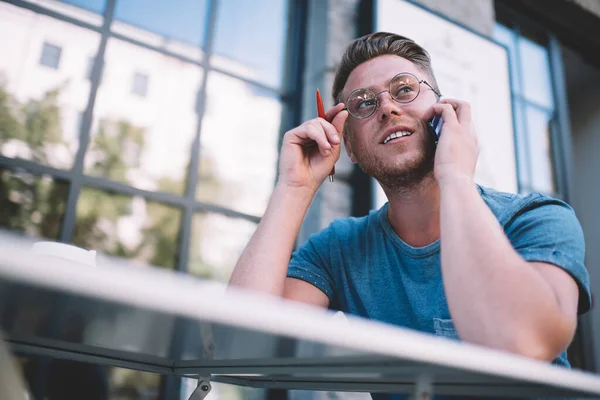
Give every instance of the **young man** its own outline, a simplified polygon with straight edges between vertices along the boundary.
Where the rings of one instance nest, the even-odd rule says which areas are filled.
[[[230,283],[237,285],[438,335],[444,335],[568,366],[565,350],[575,333],[577,316],[590,308],[589,278],[584,265],[584,237],[573,210],[563,202],[536,193],[524,196],[498,192],[474,184],[473,177],[479,148],[468,103],[453,99],[441,99],[427,52],[411,40],[391,33],[374,33],[350,43],[340,63],[333,86],[333,97],[338,104],[327,112],[327,119],[313,119],[286,133],[282,144],[279,178],[266,213],[235,269]],[[335,220],[329,227],[313,236],[292,255],[295,239],[311,200],[339,157],[342,132],[348,157],[381,183],[389,202],[366,217]],[[443,116],[443,128],[437,146],[425,123],[437,114]]]

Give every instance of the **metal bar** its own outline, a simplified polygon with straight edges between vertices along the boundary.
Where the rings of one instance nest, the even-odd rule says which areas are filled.
[[[208,7],[203,59],[199,65],[205,69],[200,86],[198,90],[196,104],[197,125],[194,139],[191,144],[185,195],[183,211],[179,233],[178,254],[176,266],[176,271],[187,272],[189,268],[188,264],[193,221],[196,210],[206,206],[199,207],[196,203],[196,194],[200,160],[200,138],[205,107],[209,66],[212,51],[218,4],[218,0],[210,0]],[[183,346],[187,339],[187,325],[182,319],[178,318],[175,323],[174,332],[169,348],[169,354],[175,359],[179,359],[183,351]],[[164,397],[169,398],[181,388],[181,379],[165,378],[164,383]],[[196,390],[189,399],[203,399],[207,392]]]
[[[91,176],[87,175],[83,175],[81,179],[82,185],[91,188],[101,189],[106,191],[129,196],[136,196],[143,197],[147,200],[164,203],[178,207],[182,207],[185,205],[185,201],[180,197],[174,194],[163,192],[157,192],[136,188],[124,183],[108,180],[104,178]]]
[[[80,141],[73,168],[74,174],[69,189],[64,219],[60,235],[60,241],[67,243],[72,241],[76,219],[76,207],[83,181],[83,176],[84,158],[90,139],[90,135],[96,98],[101,79],[104,62],[104,58],[111,25],[113,20],[116,0],[107,0],[104,16],[104,23],[101,30],[102,35],[97,54],[94,61],[91,78],[91,86],[88,104],[84,113],[80,131]]]
[[[399,360],[395,358],[376,355],[347,355],[345,356],[314,357],[288,358],[267,358],[229,359],[205,360],[179,360],[175,362],[174,367],[179,368],[194,367],[219,368],[232,366],[241,367],[278,367],[307,366],[311,367],[320,366],[334,367],[345,366],[359,365],[363,366],[368,365],[380,366],[387,365],[410,365],[416,363],[409,360]]]
[[[69,181],[73,175],[71,171],[55,168],[48,166],[35,163],[31,161],[18,158],[11,158],[0,155],[0,167],[4,167],[11,170],[20,169],[26,170],[26,171],[35,175],[46,175],[63,180]]]
[[[256,223],[260,223],[261,217],[254,216],[229,209],[216,205],[212,204],[196,202],[194,207],[194,211],[201,211],[218,213],[234,218],[240,218],[248,220]]]
[[[197,117],[197,125],[195,137],[192,143],[191,154],[189,166],[185,197],[186,201],[180,232],[180,252],[179,257],[178,270],[183,271],[187,271],[187,264],[190,245],[192,223],[196,206],[196,192],[198,176],[198,170],[200,162],[200,140],[202,128],[202,120],[204,115],[205,109],[208,75],[206,69],[198,92],[196,109]],[[216,16],[218,4],[218,0],[211,0],[208,12],[208,22],[205,47],[205,59],[204,57],[205,69],[209,64],[212,50],[216,20]]]
[[[29,344],[14,342],[11,340],[5,340],[12,352],[19,354],[42,356],[61,359],[118,367],[163,374],[172,374],[173,370],[171,366],[167,365],[154,364],[149,362],[141,361],[136,361],[129,356],[114,357],[109,355],[104,355],[96,353],[87,353],[85,352],[44,346],[36,344]]]
[[[522,160],[518,159],[519,153],[516,154],[518,160],[517,164],[518,168],[525,165],[527,176],[527,185],[533,185],[532,169],[529,156],[531,153],[529,147],[529,140],[527,119],[526,110],[523,103],[517,98],[514,107],[520,109],[521,119],[521,130],[516,133],[517,135],[521,135],[521,141],[524,146],[524,152],[527,156],[527,160]],[[516,71],[518,82],[522,82],[522,59],[517,41],[520,36],[520,31],[517,26],[512,28],[515,52],[516,66],[517,66]],[[522,184],[519,178],[519,188]],[[513,88],[511,86],[511,93],[513,92]],[[514,95],[519,96],[519,93]]]
[[[69,23],[73,24],[80,27],[101,33],[102,31],[102,27],[90,24],[72,17],[66,15],[49,9],[29,2],[18,0],[0,0],[1,1],[22,8],[32,11],[39,14],[46,15],[53,18]]]
[[[319,380],[312,377],[302,380],[294,380],[279,376],[270,377],[234,376],[219,376],[212,376],[212,382],[217,382],[262,389],[314,390],[321,391],[336,391],[369,392],[374,393],[379,392],[409,394],[414,393],[416,379],[408,380],[403,382],[379,381],[364,381],[359,379],[347,380],[325,379]],[[443,395],[475,396],[488,397],[516,397],[520,398],[533,396],[538,397],[562,397],[567,396],[594,397],[586,393],[575,390],[556,389],[533,384],[519,384],[510,382],[498,384],[482,383],[484,384],[460,383],[432,382],[433,393]]]
[[[86,175],[82,175],[81,180],[81,184],[87,187],[100,189],[120,194],[131,196],[139,196],[151,201],[159,202],[182,208],[188,204],[184,198],[171,193],[161,192],[157,192],[136,188],[124,183],[112,181],[105,178]],[[35,175],[47,175],[53,178],[70,182],[73,178],[74,173],[69,170],[65,170],[43,165],[27,160],[16,158],[11,158],[0,155],[0,166],[12,170],[22,169]],[[216,205],[196,201],[192,207],[194,212],[202,211],[222,214],[234,218],[239,218],[256,223],[260,222],[260,217],[239,212]]]

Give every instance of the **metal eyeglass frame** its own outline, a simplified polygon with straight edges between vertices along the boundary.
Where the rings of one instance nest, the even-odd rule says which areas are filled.
[[[348,96],[345,104],[347,105],[349,100],[353,94],[359,91],[367,91],[372,93],[374,98],[376,102],[375,107],[371,113],[364,117],[358,116],[353,115],[350,111],[347,106],[342,110],[347,110],[352,117],[356,119],[365,119],[370,117],[378,110],[380,106],[380,102],[378,98],[379,95],[385,92],[389,92],[391,99],[401,104],[407,104],[415,100],[419,96],[421,89],[420,83],[425,83],[436,95],[439,99],[441,97],[441,93],[438,92],[433,86],[423,79],[419,80],[417,76],[411,73],[407,72],[401,72],[392,77],[388,85],[388,89],[380,91],[376,93],[372,92],[370,89],[362,88],[356,89],[351,92]],[[419,90],[413,99],[405,102],[397,100],[391,93],[391,84],[399,75],[409,75],[415,78],[419,85]]]

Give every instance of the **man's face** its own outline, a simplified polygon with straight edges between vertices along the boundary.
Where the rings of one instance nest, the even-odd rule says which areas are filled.
[[[420,181],[433,170],[435,151],[433,140],[428,132],[423,116],[428,108],[437,101],[436,95],[426,84],[421,83],[419,95],[410,103],[399,103],[393,100],[387,91],[378,95],[379,107],[373,115],[364,119],[357,119],[349,116],[345,126],[346,132],[344,138],[347,151],[352,161],[357,162],[364,171],[378,180],[383,186],[391,189],[411,186]],[[388,89],[390,80],[399,73],[404,72],[412,73],[420,80],[430,81],[429,77],[411,62],[398,56],[388,55],[372,59],[356,67],[349,76],[342,92],[342,98],[344,102],[354,89],[367,88],[376,93]],[[410,132],[410,135],[384,142],[392,132]]]

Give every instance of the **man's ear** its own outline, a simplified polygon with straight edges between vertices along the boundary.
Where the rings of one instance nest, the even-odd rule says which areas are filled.
[[[347,130],[345,126],[344,128],[343,137],[344,145],[346,152],[352,163],[356,163],[356,160],[353,154],[352,149],[352,147],[349,138],[350,133]]]

